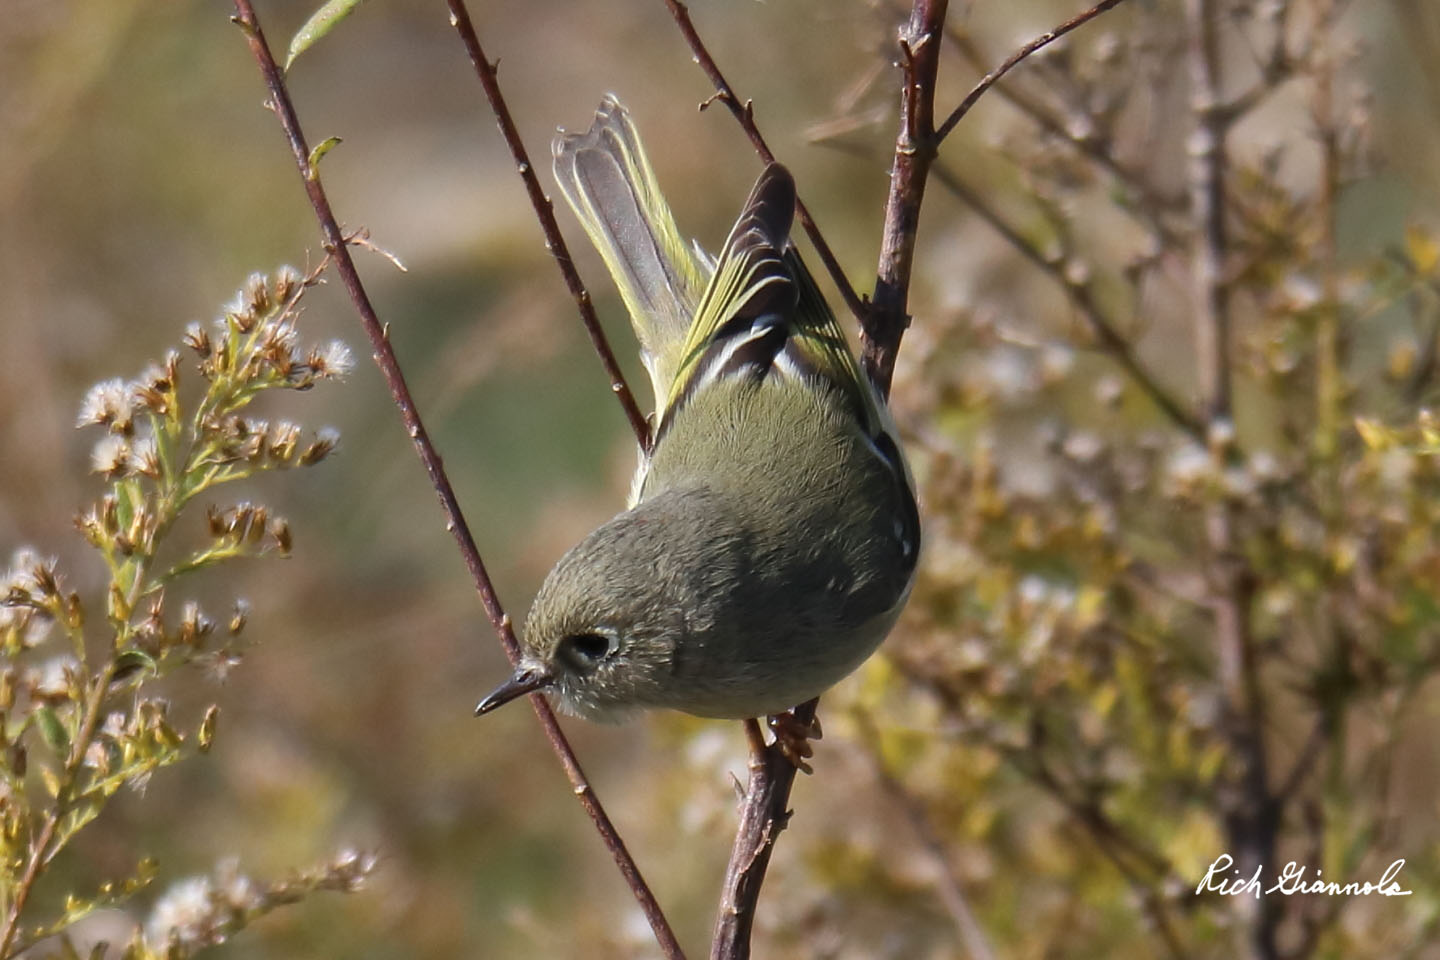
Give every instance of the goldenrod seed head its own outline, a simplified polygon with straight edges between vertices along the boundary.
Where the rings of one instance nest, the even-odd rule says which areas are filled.
[[[243,599],[237,598],[234,603],[232,615],[227,628],[229,633],[233,636],[240,635],[248,621],[249,603]]]
[[[79,667],[74,656],[67,654],[49,659],[27,673],[26,680],[31,696],[38,700],[54,703],[70,700]]]
[[[271,432],[268,451],[271,458],[280,462],[289,462],[295,455],[301,433],[301,429],[297,424],[287,421],[278,421]]]
[[[274,283],[274,295],[277,302],[287,303],[298,290],[303,281],[301,273],[291,265],[284,265],[276,271]]]
[[[129,466],[132,471],[153,479],[159,479],[161,475],[161,467],[158,450],[157,443],[153,436],[145,436],[135,441],[131,446],[129,456]]]
[[[251,274],[246,282],[246,286],[243,292],[248,310],[258,315],[268,313],[272,303],[266,277],[260,273],[256,272]]]
[[[123,379],[115,378],[97,383],[88,390],[82,402],[77,419],[77,426],[96,424],[108,426],[115,433],[127,433],[131,430],[134,399],[130,388]]]
[[[92,470],[111,479],[117,479],[126,475],[129,471],[129,457],[130,445],[125,437],[115,434],[110,434],[101,439],[94,448],[91,456]]]
[[[354,366],[353,356],[348,346],[343,341],[333,340],[320,347],[312,348],[308,358],[309,367],[316,376],[322,379],[340,379],[347,375]]]
[[[339,432],[329,427],[318,430],[315,439],[300,457],[301,465],[308,466],[319,462],[327,457],[336,448],[339,438]]]
[[[224,513],[218,506],[212,504],[207,506],[206,513],[207,525],[210,535],[215,538],[221,538],[228,530],[227,519]]]
[[[209,334],[199,322],[192,322],[187,327],[182,341],[184,345],[190,348],[202,359],[208,358],[211,351],[211,343]]]
[[[291,532],[287,520],[276,518],[271,525],[271,534],[280,553],[284,555],[290,555],[293,543]]]

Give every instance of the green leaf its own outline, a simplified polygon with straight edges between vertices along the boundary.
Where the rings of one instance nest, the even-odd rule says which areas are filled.
[[[122,652],[116,657],[113,679],[117,681],[126,679],[140,671],[145,676],[156,676],[158,672],[158,665],[154,658],[140,650],[131,648]]]
[[[313,14],[293,37],[290,43],[284,68],[287,73],[296,58],[325,36],[342,20],[351,14],[364,0],[329,0]]]
[[[333,136],[327,138],[312,149],[307,160],[308,171],[307,176],[311,179],[316,178],[319,160],[332,149],[343,142],[341,138]]]
[[[47,706],[39,708],[35,713],[36,722],[39,727],[44,740],[56,754],[62,757],[68,755],[70,742],[68,733],[53,709]]]
[[[212,705],[206,710],[197,738],[198,749],[202,753],[207,753],[212,745],[219,711],[218,705]]]

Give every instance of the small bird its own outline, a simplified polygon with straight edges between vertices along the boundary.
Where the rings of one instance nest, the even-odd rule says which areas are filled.
[[[909,596],[920,543],[919,519],[909,474],[888,413],[850,350],[841,329],[789,239],[797,193],[790,173],[776,162],[762,170],[716,261],[683,240],[626,109],[607,96],[589,132],[557,136],[553,149],[556,180],[610,270],[629,312],[656,398],[651,444],[642,453],[628,509],[594,530],[559,560],[534,600],[522,636],[522,657],[513,675],[478,704],[477,716],[529,692],[545,691],[568,713],[603,721],[618,720],[641,708],[669,708],[708,718],[752,718],[780,713],[819,694],[858,667],[882,642]]]

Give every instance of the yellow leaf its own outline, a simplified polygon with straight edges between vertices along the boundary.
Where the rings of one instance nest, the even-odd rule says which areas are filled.
[[[1418,272],[1426,274],[1432,273],[1440,262],[1440,244],[1433,234],[1416,225],[1412,224],[1406,227],[1405,245],[1407,254]]]
[[[1376,420],[1360,417],[1356,417],[1355,422],[1355,427],[1365,445],[1371,450],[1380,451],[1388,449],[1393,444],[1393,437],[1389,431]]]

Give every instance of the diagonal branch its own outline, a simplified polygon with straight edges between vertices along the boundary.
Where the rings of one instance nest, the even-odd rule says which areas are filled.
[[[545,238],[546,249],[551,253],[579,310],[585,328],[610,380],[612,390],[619,400],[642,449],[648,449],[651,440],[649,424],[628,386],[598,320],[590,295],[579,276],[553,213],[553,205],[541,186],[499,86],[496,64],[486,57],[463,0],[447,0],[452,23],[461,37],[522,180]]]
[[[984,76],[939,127],[935,134],[937,144],[948,135],[988,89],[1020,62],[1032,54],[1119,4],[1124,0],[1102,0],[1096,5],[1025,44],[1013,53],[999,66]]]
[[[423,424],[387,335],[361,282],[349,250],[319,178],[281,72],[267,44],[250,0],[234,0],[237,24],[241,26],[272,98],[270,103],[282,125],[324,237],[324,249],[335,258],[336,267],[355,306],[374,352],[373,356],[386,381],[410,437],[436,491],[450,528],[473,579],[486,613],[512,663],[518,660],[520,651],[509,617],[504,611],[438,455]],[[683,953],[658,904],[587,779],[548,702],[538,694],[529,698],[542,728],[576,794],[627,881],[653,929],[667,960],[683,960]]]
[[[710,80],[716,92],[700,106],[702,110],[715,100],[723,103],[735,117],[763,160],[769,164],[776,159],[755,122],[752,102],[748,100],[742,102],[722,73],[695,28],[686,5],[678,0],[664,0],[692,52],[694,59]],[[869,311],[863,300],[858,296],[804,203],[797,196],[796,211],[819,256],[852,313],[863,323]]]

